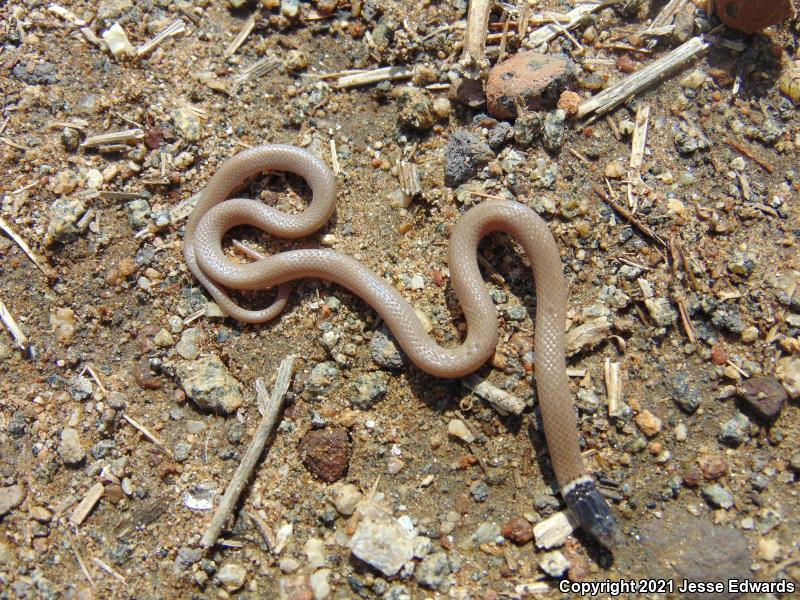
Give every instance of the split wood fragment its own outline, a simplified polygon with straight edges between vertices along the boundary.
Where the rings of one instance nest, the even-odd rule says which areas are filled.
[[[82,500],[74,510],[70,517],[70,522],[75,525],[80,525],[85,519],[103,495],[104,491],[104,485],[100,482],[96,482],[89,490]]]
[[[216,543],[225,522],[233,510],[243,489],[249,480],[262,454],[268,438],[276,423],[283,399],[290,385],[295,361],[295,355],[288,355],[281,363],[278,369],[276,383],[270,396],[263,382],[260,378],[256,380],[257,402],[262,418],[247,450],[224,494],[217,509],[200,542],[201,547],[207,549]]]
[[[0,298],[0,319],[3,323],[13,338],[19,348],[25,351],[28,349],[29,341],[27,337],[16,322],[16,320],[3,301]]]
[[[518,415],[522,413],[526,405],[525,401],[493,385],[487,380],[483,380],[479,377],[475,375],[470,375],[462,378],[462,385],[490,403],[503,415],[508,414]]]
[[[340,77],[335,83],[335,87],[342,89],[347,88],[368,85],[385,81],[401,79],[407,79],[413,77],[413,68],[401,65],[379,68],[361,73],[357,73]]]
[[[663,57],[655,61],[632,74],[617,84],[584,101],[578,106],[577,117],[581,118],[591,114],[602,115],[610,111],[646,89],[652,84],[671,73],[684,67],[707,52],[712,44],[700,35],[689,40]]]

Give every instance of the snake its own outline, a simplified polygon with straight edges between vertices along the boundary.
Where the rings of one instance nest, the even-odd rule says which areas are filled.
[[[576,411],[572,403],[566,367],[565,338],[568,293],[558,247],[548,225],[530,208],[514,200],[488,199],[464,212],[452,229],[448,250],[449,280],[462,308],[467,327],[465,338],[456,347],[443,347],[430,336],[410,303],[386,280],[350,256],[324,247],[290,250],[245,263],[234,262],[223,252],[223,236],[234,227],[247,224],[280,238],[302,238],[320,229],[335,212],[337,189],[335,176],[322,160],[305,149],[285,144],[269,144],[245,149],[222,163],[200,193],[185,226],[182,251],[189,269],[226,315],[245,323],[262,323],[275,318],[286,307],[290,282],[306,277],[332,281],[360,297],[379,314],[408,358],[421,370],[440,378],[458,378],[478,370],[494,353],[498,338],[498,325],[494,305],[480,272],[477,257],[479,241],[492,232],[507,232],[523,249],[532,267],[536,296],[534,367],[541,418],[551,462],[563,498],[579,524],[591,537],[610,550],[621,536],[608,504],[585,467],[581,451]],[[267,171],[290,172],[304,178],[313,196],[307,208],[291,215],[257,200],[231,197],[256,176]],[[227,290],[259,290],[278,286],[275,300],[266,308],[251,311],[233,301]]]

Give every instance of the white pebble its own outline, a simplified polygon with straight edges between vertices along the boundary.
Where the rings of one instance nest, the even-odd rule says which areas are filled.
[[[463,440],[468,443],[472,443],[475,439],[475,437],[467,427],[464,422],[458,419],[451,419],[448,425],[448,434]]]

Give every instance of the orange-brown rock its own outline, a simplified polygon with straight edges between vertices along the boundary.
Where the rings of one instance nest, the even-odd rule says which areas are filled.
[[[747,33],[755,33],[769,26],[780,23],[795,16],[795,11],[790,0],[715,0],[716,12],[722,22],[728,26]]]
[[[504,61],[497,64],[491,69],[486,85],[486,97],[488,113],[497,118],[511,118],[517,116],[517,105],[530,109],[551,108],[556,104],[562,91],[566,89],[574,78],[573,62],[564,54],[545,54],[533,51],[523,51]]]

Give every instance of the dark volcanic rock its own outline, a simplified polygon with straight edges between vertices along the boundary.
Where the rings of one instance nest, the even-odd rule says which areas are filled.
[[[494,154],[489,146],[477,135],[466,131],[460,130],[450,135],[445,152],[445,184],[451,187],[455,187],[467,181],[476,175],[480,167],[484,165],[494,158]]]

